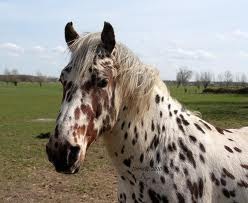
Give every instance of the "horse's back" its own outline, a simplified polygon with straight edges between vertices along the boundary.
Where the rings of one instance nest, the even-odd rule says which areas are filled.
[[[248,143],[248,126],[244,127],[243,127],[236,129],[228,129],[228,131],[232,132],[232,133],[234,136],[235,137],[238,139],[239,138],[246,140]]]
[[[247,127],[243,127],[237,130],[240,131],[240,133],[241,133],[248,136],[248,125]]]

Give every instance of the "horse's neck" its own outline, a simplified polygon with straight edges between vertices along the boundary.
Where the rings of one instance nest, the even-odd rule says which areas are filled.
[[[145,167],[154,165],[155,167],[163,155],[163,152],[167,146],[171,147],[175,147],[173,143],[179,136],[182,136],[183,132],[179,128],[181,124],[179,124],[176,118],[186,117],[186,112],[182,109],[181,105],[171,98],[165,86],[160,84],[154,87],[151,94],[149,104],[141,116],[137,114],[137,118],[134,119],[134,114],[127,111],[131,106],[124,104],[119,113],[118,122],[110,134],[104,137],[108,151],[119,173],[122,174],[128,170],[132,170],[141,166]],[[133,109],[134,112],[141,112],[137,109]],[[171,146],[167,144],[171,142]]]

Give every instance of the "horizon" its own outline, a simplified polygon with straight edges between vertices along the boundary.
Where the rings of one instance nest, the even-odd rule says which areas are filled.
[[[51,2],[47,0],[40,2],[30,0],[24,2],[16,1],[0,0],[1,24],[4,29],[0,30],[1,35],[0,46],[0,73],[2,74],[6,68],[10,69],[17,69],[20,74],[30,74],[35,75],[38,71],[45,75],[53,77],[59,77],[60,72],[66,65],[69,59],[69,55],[64,38],[64,27],[67,22],[72,21],[76,30],[80,33],[87,32],[101,32],[104,20],[110,22],[114,27],[116,39],[127,46],[146,63],[150,64],[158,69],[162,80],[175,80],[178,69],[182,67],[187,67],[195,72],[209,71],[215,74],[215,76],[228,70],[234,74],[248,74],[248,50],[247,46],[248,40],[248,29],[245,20],[248,14],[246,10],[248,2],[242,0],[235,2],[221,0],[217,2],[212,0],[205,2],[190,0],[186,2],[174,1],[159,1],[155,4],[148,1],[122,2],[108,1],[102,4],[97,1],[85,2],[75,1],[72,5],[68,2],[55,1]]]

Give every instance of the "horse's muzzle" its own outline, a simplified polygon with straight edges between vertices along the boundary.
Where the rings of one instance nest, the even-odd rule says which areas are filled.
[[[80,146],[72,146],[69,142],[65,142],[67,143],[62,144],[57,147],[57,149],[53,149],[49,146],[49,142],[46,146],[46,150],[48,157],[49,161],[54,165],[57,172],[69,174],[73,174],[78,172],[80,167]]]

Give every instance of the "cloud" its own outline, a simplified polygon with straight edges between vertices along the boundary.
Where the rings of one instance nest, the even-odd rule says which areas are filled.
[[[229,32],[221,33],[216,34],[216,38],[220,40],[226,41],[229,40],[247,40],[248,38],[248,32],[244,31],[241,31],[240,29],[236,29],[234,30]]]
[[[37,53],[43,53],[47,50],[45,48],[39,45],[35,46],[32,48],[32,52],[33,51]]]
[[[242,57],[247,58],[248,58],[248,52],[244,51],[240,51],[239,55]]]
[[[239,38],[248,39],[248,32],[240,31],[242,30],[236,29],[238,30],[234,30],[232,34],[234,37]]]
[[[66,49],[65,47],[59,45],[59,46],[54,47],[52,50],[53,52],[60,53],[65,53]]]
[[[208,51],[200,49],[196,50],[192,50],[181,48],[177,48],[175,49],[168,49],[168,53],[169,57],[173,59],[186,60],[212,60],[216,58],[216,56],[212,53]]]
[[[6,52],[10,55],[14,56],[18,56],[23,53],[24,53],[24,48],[21,47],[16,44],[8,42],[0,44],[0,49]]]

